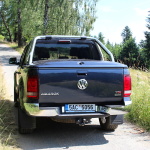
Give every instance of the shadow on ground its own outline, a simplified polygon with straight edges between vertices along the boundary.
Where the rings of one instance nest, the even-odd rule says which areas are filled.
[[[105,132],[102,131],[99,124],[93,124],[87,125],[83,127],[79,126],[75,124],[65,123],[60,123],[52,121],[50,118],[37,118],[37,127],[35,131],[31,134],[27,134],[21,135],[20,133],[18,140],[20,147],[24,150],[40,149],[57,148],[61,148],[66,149],[71,147],[82,146],[89,146],[106,144],[109,142],[104,138]],[[16,123],[17,121],[17,109],[16,107],[14,112],[16,117]]]
[[[0,139],[3,145],[17,147],[18,144],[20,148],[24,150],[40,149],[53,148],[64,148],[66,149],[70,147],[83,146],[89,146],[106,144],[109,142],[104,138],[105,133],[100,128],[99,124],[92,124],[82,127],[75,124],[60,123],[52,121],[50,118],[37,118],[37,128],[32,134],[28,134],[22,135],[18,133],[17,128],[17,120],[18,113],[17,108],[14,108],[13,103],[12,101],[6,100],[0,100],[0,115],[1,119],[0,126],[1,127],[0,132],[3,134],[0,134]]]
[[[55,149],[61,148],[66,149],[74,147],[83,147],[107,144],[109,142],[105,139],[104,135],[107,133],[102,131],[99,124],[94,122],[94,123],[82,127],[75,124],[60,123],[52,121],[50,118],[37,118],[37,128],[32,134],[28,134],[22,135],[18,133],[17,127],[18,113],[17,108],[14,108],[13,103],[12,101],[6,100],[0,100],[0,140],[3,145],[12,146],[16,148],[17,148],[18,144],[20,148],[24,150],[41,149],[57,148]],[[107,134],[109,134],[108,131]]]

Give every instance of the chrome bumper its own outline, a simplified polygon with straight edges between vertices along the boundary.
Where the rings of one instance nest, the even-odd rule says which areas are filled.
[[[39,107],[39,104],[37,103],[24,103],[24,107],[27,114],[31,116],[40,117],[59,117],[63,118],[64,116],[64,118],[71,117],[75,118],[76,117],[86,117],[97,118],[101,116],[106,117],[110,115],[122,115],[126,113],[121,111],[110,109],[112,108],[108,108],[107,112],[104,113],[104,112],[87,113],[70,114],[62,113],[61,112],[59,107]]]

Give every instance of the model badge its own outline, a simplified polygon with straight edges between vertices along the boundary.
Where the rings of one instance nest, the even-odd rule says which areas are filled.
[[[80,79],[77,84],[78,88],[82,90],[86,89],[88,85],[88,82],[84,79]]]
[[[48,96],[59,96],[59,92],[52,92],[48,93],[41,93],[41,95]]]
[[[121,96],[121,93],[123,92],[119,91],[115,91],[115,96]]]

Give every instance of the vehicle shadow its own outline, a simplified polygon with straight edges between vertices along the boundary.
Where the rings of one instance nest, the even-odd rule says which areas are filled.
[[[100,125],[97,123],[91,124],[84,126],[83,127],[75,124],[67,123],[61,123],[52,121],[50,118],[38,118],[37,121],[37,129],[31,134],[19,134],[18,143],[23,150],[41,149],[56,148],[60,148],[67,149],[71,147],[81,146],[85,146],[101,145],[106,144],[109,142],[104,138],[105,132],[101,130]],[[17,110],[15,107],[15,116],[17,116]],[[17,117],[16,120],[17,122]]]

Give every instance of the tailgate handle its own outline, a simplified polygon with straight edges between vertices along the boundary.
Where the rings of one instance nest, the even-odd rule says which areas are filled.
[[[80,76],[87,76],[87,72],[77,72],[77,75]]]

